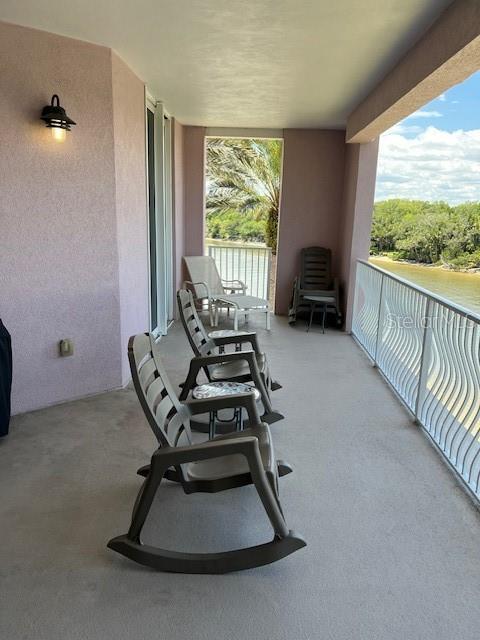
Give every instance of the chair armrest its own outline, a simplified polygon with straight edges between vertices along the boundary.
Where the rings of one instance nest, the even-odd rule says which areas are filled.
[[[206,295],[204,296],[196,296],[197,298],[204,297],[210,298],[211,296],[208,284],[207,283],[202,281],[198,282],[188,281],[187,280],[183,282],[184,289],[185,288],[189,288],[184,286],[187,285],[191,285],[189,286],[194,287],[202,286],[204,287],[206,291]]]
[[[228,455],[241,454],[250,459],[254,456],[261,460],[260,456],[258,440],[255,436],[239,436],[236,438],[221,440],[212,440],[196,444],[179,447],[162,447],[156,450],[152,457],[152,463],[154,460],[163,467],[177,466],[191,462],[215,458]]]
[[[240,290],[244,292],[248,289],[247,285],[242,281],[238,280],[227,280],[221,279],[222,284],[224,288],[224,289],[231,290]]]
[[[227,285],[236,284],[240,286],[237,288],[247,288],[247,286],[243,281],[236,279],[231,280],[221,279],[222,283],[226,283]]]
[[[212,338],[216,346],[221,346],[231,344],[237,344],[250,343],[252,347],[256,354],[261,354],[259,346],[256,332],[250,332],[235,336]]]
[[[249,392],[202,399],[194,399],[185,401],[184,404],[189,410],[192,416],[212,411],[218,411],[224,409],[231,409],[241,407],[246,409],[251,424],[257,424],[261,422],[256,405],[253,391]]]
[[[219,354],[215,354],[204,356],[199,356],[192,358],[191,363],[197,365],[199,369],[203,367],[218,364],[239,360],[245,360],[248,362],[255,361],[254,354],[256,353],[252,350],[245,350],[247,351]]]
[[[231,353],[215,354],[204,356],[198,356],[191,359],[188,374],[182,389],[179,400],[184,401],[187,397],[189,392],[196,384],[196,380],[199,372],[203,369],[211,365],[234,361],[239,361],[244,360],[248,363],[253,377],[255,371],[258,377],[259,372],[254,350],[248,350]]]

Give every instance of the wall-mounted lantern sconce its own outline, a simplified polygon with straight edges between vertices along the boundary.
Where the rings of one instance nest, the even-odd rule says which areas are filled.
[[[64,108],[60,106],[59,98],[56,94],[52,96],[51,104],[44,107],[42,111],[41,119],[46,123],[46,127],[51,129],[52,137],[58,141],[65,141],[66,131],[70,130],[71,126],[76,124],[73,120],[68,117]]]

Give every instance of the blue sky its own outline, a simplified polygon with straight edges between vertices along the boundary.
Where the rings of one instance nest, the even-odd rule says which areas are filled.
[[[381,136],[375,201],[398,197],[436,201],[442,200],[454,204],[465,201],[480,201],[480,71],[460,84],[455,86],[402,121]]]

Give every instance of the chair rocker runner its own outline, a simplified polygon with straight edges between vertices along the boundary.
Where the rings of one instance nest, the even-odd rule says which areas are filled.
[[[270,313],[268,300],[253,296],[246,295],[247,286],[240,280],[225,281],[221,279],[214,259],[209,256],[187,256],[183,258],[191,279],[183,284],[192,290],[196,300],[202,301],[207,299],[210,319],[210,324],[214,327],[218,326],[218,312],[220,308],[234,309],[234,329],[238,331],[238,323],[240,315],[244,314],[246,322],[250,313],[264,313],[266,317],[266,328],[270,331]]]
[[[196,310],[192,293],[184,289],[177,291],[177,298],[180,317],[187,336],[195,356],[191,361],[188,375],[183,387],[180,398],[184,400],[188,397],[188,393],[196,386],[199,373],[202,369],[209,381],[220,381],[253,382],[260,393],[265,412],[261,419],[270,424],[285,417],[273,409],[270,397],[270,392],[281,388],[280,384],[271,378],[266,354],[260,351],[256,334],[252,332],[246,332],[240,335],[213,338],[209,338]],[[229,344],[246,344],[250,344],[253,350],[238,351],[234,353],[219,353],[219,349]]]
[[[223,573],[251,568],[274,562],[305,546],[303,538],[288,529],[278,497],[278,471],[268,426],[259,422],[251,393],[203,401],[179,402],[162,365],[157,344],[152,335],[141,334],[129,339],[129,359],[135,388],[146,417],[160,444],[152,457],[149,472],[141,488],[134,506],[131,523],[128,533],[109,540],[108,547],[139,563],[159,570],[183,573]],[[269,542],[251,547],[218,553],[190,553],[173,551],[142,544],[141,537],[142,529],[160,484],[173,471],[186,494],[197,492],[212,493],[250,484],[255,486],[274,532],[273,539]],[[231,434],[198,444],[192,444],[189,421],[195,413],[231,406],[244,405],[248,411],[254,426],[240,433]],[[179,446],[180,439],[186,440],[186,446]]]

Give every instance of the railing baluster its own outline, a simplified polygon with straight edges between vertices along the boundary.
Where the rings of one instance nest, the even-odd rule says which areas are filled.
[[[417,421],[419,421],[419,412],[427,393],[427,381],[429,369],[429,364],[431,355],[432,341],[432,335],[431,318],[433,303],[429,298],[427,302],[423,321],[424,325],[422,345],[420,360],[420,369],[414,415]]]
[[[384,317],[385,313],[385,308],[383,304],[384,277],[382,274],[381,282],[379,299],[377,321],[375,348],[373,360],[374,360],[374,365],[377,366],[378,348],[381,341]]]
[[[267,265],[266,266],[266,275],[265,273],[266,281],[266,296],[265,296],[269,301],[270,299],[270,290],[271,272],[272,256],[272,252],[270,248],[269,248],[266,254]]]
[[[243,276],[242,281],[243,279],[244,284],[248,286],[247,275],[247,269],[246,254],[246,250],[244,250],[244,254],[243,265],[244,269],[243,272]],[[248,288],[247,291],[250,292],[250,288]]]
[[[260,253],[261,252],[257,251],[257,274],[259,274],[260,270]],[[256,294],[258,297],[258,277],[257,280],[257,287]]]

